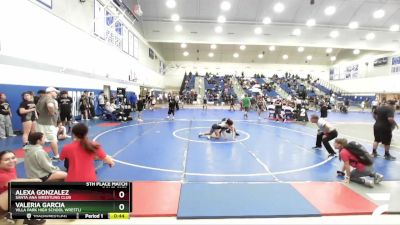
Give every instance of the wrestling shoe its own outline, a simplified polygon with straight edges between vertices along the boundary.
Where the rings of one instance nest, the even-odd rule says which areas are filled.
[[[316,146],[312,147],[312,149],[321,149],[323,147],[321,146]]]
[[[383,180],[384,176],[378,173],[377,172],[374,176],[374,184],[378,184]]]
[[[396,160],[396,157],[392,156],[389,154],[385,154],[384,158],[387,160],[394,161]]]

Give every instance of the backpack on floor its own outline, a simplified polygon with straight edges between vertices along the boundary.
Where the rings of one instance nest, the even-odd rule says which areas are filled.
[[[356,141],[352,141],[347,144],[346,149],[347,149],[355,156],[359,159],[361,163],[368,166],[373,164],[373,159],[371,155],[367,151],[364,146],[359,143],[355,142]]]

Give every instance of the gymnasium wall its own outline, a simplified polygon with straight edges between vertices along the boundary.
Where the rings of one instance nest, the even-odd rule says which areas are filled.
[[[81,92],[88,90],[97,94],[102,90],[104,85],[109,85],[114,92],[118,87],[126,88],[128,92],[133,92],[139,93],[141,85],[149,87],[164,88],[164,76],[113,46],[73,25],[69,24],[65,20],[55,16],[37,2],[26,0],[14,0],[12,1],[0,1],[0,91],[7,95],[14,114],[13,123],[15,130],[21,130],[21,124],[15,112],[21,100],[21,93],[28,90],[36,92],[49,86],[53,86],[70,92],[77,103]],[[146,46],[139,52],[139,58],[148,58],[148,47]],[[128,76],[133,73],[137,74],[138,82],[128,82]],[[53,1],[55,9],[61,1]],[[140,46],[146,45],[139,38]],[[80,14],[84,12],[77,11],[73,13]],[[18,16],[24,19],[13,19]],[[73,115],[79,115],[76,110]],[[75,11],[69,8],[68,12]]]
[[[400,51],[395,53],[383,54],[369,54],[361,56],[351,59],[345,59],[337,62],[333,67],[340,68],[344,68],[350,65],[358,65],[358,78],[354,78],[342,80],[334,80],[330,82],[335,85],[349,92],[356,93],[399,93],[400,91],[399,87],[400,81],[400,73],[392,73],[392,58],[396,56],[400,56]],[[387,57],[389,62],[385,65],[378,66],[374,66],[374,62],[377,58]]]
[[[218,73],[219,75],[232,74],[240,75],[243,71],[246,77],[251,77],[255,74],[263,74],[267,77],[271,77],[274,73],[284,77],[285,72],[297,74],[301,77],[307,77],[308,73],[325,80],[329,79],[329,69],[327,66],[313,65],[280,64],[259,64],[255,63],[251,64],[241,63],[222,63],[200,62],[174,61],[166,63],[168,64],[165,84],[167,88],[176,88],[180,86],[185,72],[189,73],[190,71],[193,73],[197,72],[201,75],[205,75],[206,72],[210,72],[214,74]]]
[[[89,74],[93,77],[106,78],[110,78],[110,82],[113,80],[119,80],[125,84],[130,74],[136,74],[138,79],[137,84],[159,88],[163,88],[164,77],[157,72],[130,56],[115,47],[108,44],[91,34],[81,30],[48,12],[31,1],[25,0],[16,0],[12,1],[0,1],[0,26],[2,29],[0,40],[1,47],[0,52],[1,56],[5,56],[15,59],[10,61],[19,61],[23,60],[28,61],[32,64],[41,64],[46,65],[41,67],[45,72],[48,66],[61,68],[59,70],[64,72],[57,75],[57,80],[61,80],[65,83],[71,83],[68,73],[70,71],[71,75],[79,73]],[[12,84],[17,84],[29,74],[20,73],[19,75],[9,82]],[[26,20],[12,20],[11,18],[15,17],[15,11],[10,9],[18,9],[18,13]],[[140,52],[139,58],[148,58],[148,47]],[[99,82],[106,84],[107,79],[102,79]],[[0,74],[5,74],[2,70]],[[18,62],[14,65],[18,66]],[[76,79],[72,81],[80,81]]]

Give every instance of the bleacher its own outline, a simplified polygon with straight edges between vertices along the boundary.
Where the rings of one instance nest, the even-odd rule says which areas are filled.
[[[263,89],[263,92],[264,96],[272,97],[274,98],[278,96],[278,93],[274,90],[272,88],[268,91],[267,89]],[[266,84],[266,82],[264,78],[257,77],[256,80],[256,82],[262,86],[265,84]]]
[[[318,88],[318,89],[327,95],[331,95],[333,92],[332,90],[318,83],[314,84],[314,87]]]

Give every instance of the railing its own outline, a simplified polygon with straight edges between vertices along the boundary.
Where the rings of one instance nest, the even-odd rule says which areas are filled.
[[[234,92],[236,93],[238,100],[242,100],[241,99],[246,93],[243,89],[238,80],[236,77],[231,78],[233,79],[233,84]]]

